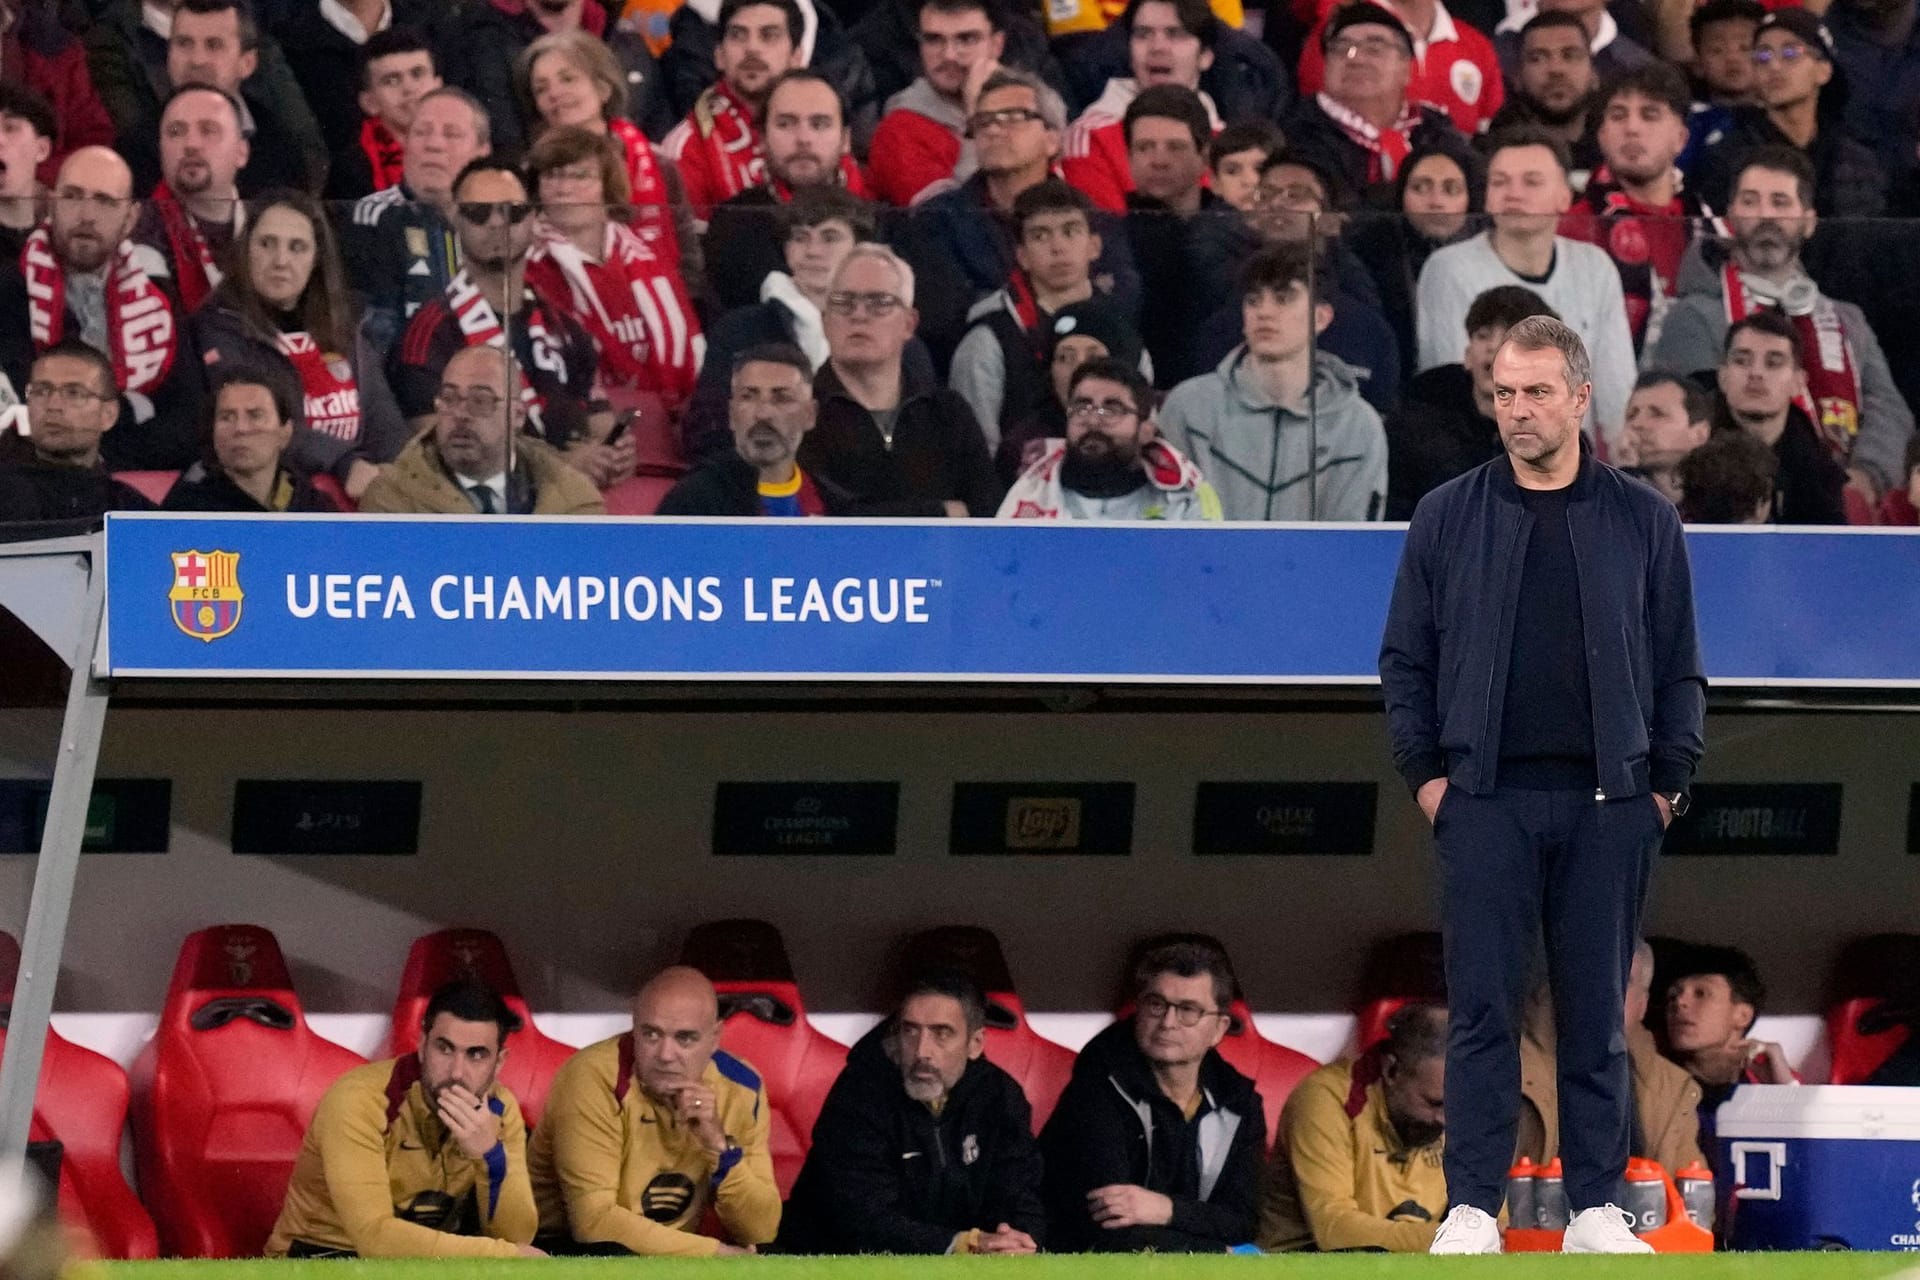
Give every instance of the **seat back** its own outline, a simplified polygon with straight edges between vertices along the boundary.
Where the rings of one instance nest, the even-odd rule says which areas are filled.
[[[113,478],[132,488],[157,505],[161,503],[181,475],[178,471],[121,471],[114,473]]]
[[[1252,1080],[1261,1097],[1267,1125],[1266,1141],[1269,1151],[1278,1137],[1280,1114],[1286,1100],[1298,1083],[1322,1064],[1308,1055],[1266,1039],[1255,1025],[1251,1009],[1244,1000],[1236,999],[1231,1005],[1228,1031],[1218,1047],[1223,1059]]]
[[[69,1041],[49,1028],[32,1113],[30,1140],[59,1142],[62,1148],[57,1204],[63,1222],[85,1231],[102,1257],[121,1259],[153,1258],[158,1254],[154,1223],[126,1181],[120,1166],[120,1147],[129,1108],[129,1086],[125,1071],[111,1059]],[[0,931],[0,1056],[4,1055],[19,952],[15,938]]]
[[[294,1160],[321,1096],[340,1074],[363,1061],[360,1056],[318,1036],[309,1028],[276,939],[256,925],[226,925],[198,931],[184,941],[153,1038],[135,1064],[133,1121],[138,1172],[166,1254],[193,1257],[232,1257],[258,1255],[281,1208]]]
[[[1855,939],[1842,948],[1829,986],[1826,1022],[1832,1065],[1831,1084],[1857,1084],[1866,1081],[1913,1033],[1912,1024],[1920,1018],[1920,935],[1888,933]]]
[[[779,934],[772,925],[756,920],[730,920],[704,924],[689,932],[681,960],[709,976],[718,993],[723,1021],[721,1048],[752,1065],[763,1078],[771,1110],[770,1141],[776,1177],[782,1196],[789,1192],[810,1146],[812,1132],[827,1095],[845,1063],[847,1049],[811,1026]]]
[[[421,1041],[423,1016],[436,989],[459,978],[474,978],[497,992],[521,1022],[521,1029],[509,1038],[507,1057],[498,1079],[515,1097],[530,1128],[538,1122],[554,1074],[575,1050],[545,1035],[536,1025],[518,985],[502,941],[490,931],[472,928],[453,928],[420,937],[411,945],[393,1009],[388,1051],[393,1056],[417,1052]]]

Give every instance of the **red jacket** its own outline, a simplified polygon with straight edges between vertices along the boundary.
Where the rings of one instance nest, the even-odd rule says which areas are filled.
[[[883,117],[875,132],[869,154],[869,177],[876,196],[894,206],[908,207],[931,186],[952,180],[961,154],[962,138],[944,125],[912,109],[894,109]]]
[[[20,82],[47,98],[61,127],[50,156],[38,169],[39,182],[52,186],[62,161],[73,151],[88,145],[112,146],[115,138],[113,123],[92,84],[82,43],[60,26],[51,8],[29,3],[0,41],[0,78]]]
[[[1493,42],[1472,26],[1455,20],[1441,4],[1436,12],[1431,39],[1423,41],[1417,32],[1414,36],[1418,57],[1410,73],[1406,97],[1414,103],[1428,103],[1448,113],[1455,127],[1470,137],[1483,130],[1504,103],[1503,79]],[[1305,41],[1298,69],[1301,96],[1318,93],[1324,86],[1325,67],[1321,41],[1324,17]]]
[[[1119,214],[1126,213],[1126,196],[1134,187],[1123,121],[1126,110],[1140,90],[1134,78],[1111,78],[1102,94],[1068,129],[1063,143],[1061,169],[1067,182],[1087,195],[1098,208]],[[1222,127],[1211,97],[1201,94],[1216,133]]]

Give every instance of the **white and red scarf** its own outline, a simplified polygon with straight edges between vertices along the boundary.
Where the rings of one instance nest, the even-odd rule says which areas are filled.
[[[591,262],[571,243],[542,220],[526,268],[527,284],[545,298],[567,299],[572,315],[589,331],[600,351],[600,372],[606,384],[657,393],[672,406],[681,405],[692,392],[705,348],[697,318],[679,273],[677,258],[660,255],[634,229],[609,221],[600,262]]]
[[[399,185],[403,179],[404,157],[404,143],[393,135],[379,118],[367,118],[363,122],[359,137],[359,144],[368,161],[372,176],[372,191],[380,191]]]
[[[1411,132],[1421,120],[1418,107],[1404,100],[1402,114],[1390,129],[1382,130],[1336,101],[1323,91],[1316,96],[1318,106],[1342,131],[1349,139],[1369,151],[1368,183],[1392,181],[1412,149]]]
[[[109,268],[105,299],[110,358],[119,390],[133,398],[140,421],[151,415],[151,397],[163,384],[173,364],[178,340],[177,321],[167,297],[133,261],[131,242],[122,241]],[[44,224],[31,233],[22,250],[20,268],[26,283],[30,331],[37,352],[62,341],[66,323],[66,270],[53,252],[49,230]]]
[[[223,276],[196,221],[163,180],[155,188],[149,199],[168,239],[176,287],[185,313],[194,313]]]
[[[1842,462],[1850,455],[1860,424],[1862,393],[1856,358],[1835,305],[1825,294],[1819,293],[1810,312],[1796,315],[1776,307],[1796,331],[1806,375],[1806,390],[1794,400],[1808,415],[1828,446]],[[1763,306],[1774,306],[1768,299],[1758,298],[1734,263],[1729,262],[1722,271],[1728,324],[1736,323]]]
[[[492,305],[463,268],[450,282],[446,290],[448,305],[466,347],[486,346],[505,351],[507,347],[506,333]],[[531,304],[524,327],[532,348],[533,360],[557,380],[564,381],[566,374],[565,354],[548,324],[545,301],[528,285],[527,291]],[[542,414],[545,402],[518,360],[512,361],[521,399],[535,428],[545,435]]]
[[[293,366],[300,379],[303,390],[305,424],[309,429],[349,442],[359,440],[362,426],[360,396],[351,366],[342,355],[323,351],[308,332],[278,333],[275,343]]]
[[[678,264],[680,251],[668,189],[653,146],[641,130],[623,118],[616,118],[609,123],[609,132],[621,147],[631,191],[630,200],[633,210],[631,227],[651,249],[666,261]]]
[[[705,147],[712,160],[711,169],[720,178],[721,188],[714,195],[719,199],[728,198],[765,180],[766,174],[763,136],[749,109],[722,80],[705,90],[696,101],[690,118],[693,128],[687,144]]]
[[[1068,443],[1064,438],[1045,439],[1042,455],[1026,468],[1010,489],[999,511],[1000,517],[1024,519],[1061,519],[1063,504],[1062,468],[1067,455]],[[1196,464],[1166,442],[1156,438],[1146,442],[1142,447],[1138,463],[1154,487],[1165,493],[1179,493],[1197,489],[1203,482],[1203,476]]]

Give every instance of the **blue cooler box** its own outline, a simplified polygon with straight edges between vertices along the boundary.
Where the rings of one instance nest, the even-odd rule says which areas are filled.
[[[1733,1192],[1730,1243],[1737,1250],[1831,1249],[1920,1251],[1920,1088],[1825,1086],[1742,1086],[1717,1112],[1721,1167],[1729,1170]]]

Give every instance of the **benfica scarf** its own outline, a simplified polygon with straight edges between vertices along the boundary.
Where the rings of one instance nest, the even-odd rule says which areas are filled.
[[[1796,330],[1806,372],[1807,390],[1795,399],[1815,425],[1825,443],[1842,462],[1849,456],[1859,427],[1862,393],[1853,350],[1832,300],[1818,293],[1810,313],[1793,315],[1766,298],[1757,298],[1736,265],[1729,262],[1722,271],[1728,324],[1741,320],[1761,306],[1775,306]]]
[[[762,136],[746,106],[733,93],[723,80],[704,91],[696,101],[691,117],[693,129],[687,145],[705,147],[711,160],[710,169],[719,179],[719,190],[714,193],[716,200],[728,198],[763,181],[765,177],[764,146]]]
[[[507,345],[505,332],[490,302],[463,268],[448,285],[447,292],[448,303],[466,347],[487,346],[506,351]],[[545,314],[545,305],[529,285],[526,291],[530,304],[523,327],[533,348],[533,360],[542,367],[553,370],[565,370],[565,353],[554,339]],[[544,401],[519,362],[513,362],[519,394],[531,422],[543,437],[547,434],[542,417]]]
[[[680,253],[668,191],[655,151],[643,132],[626,119],[617,118],[609,123],[609,132],[620,144],[630,185],[633,214],[631,227],[654,253],[666,262],[678,264]]]
[[[569,299],[571,312],[592,335],[600,352],[602,377],[610,384],[659,393],[672,405],[682,404],[693,389],[704,347],[695,314],[678,271],[677,259],[658,255],[637,232],[624,225],[609,222],[601,262],[590,262],[578,249],[543,221],[536,229],[536,241],[526,267],[527,284],[545,297]]]
[[[372,190],[377,192],[399,185],[403,178],[404,146],[378,118],[367,118],[363,122],[359,137],[359,144],[368,161],[372,176]]]
[[[1420,121],[1419,110],[1409,102],[1403,104],[1403,113],[1390,129],[1383,131],[1331,98],[1323,91],[1316,96],[1318,106],[1342,131],[1350,140],[1369,152],[1368,183],[1392,181],[1411,150],[1410,132]]]
[[[193,218],[163,180],[150,195],[150,203],[160,220],[169,243],[177,287],[183,311],[190,313],[196,311],[215,285],[219,284],[222,277],[204,237]]]
[[[324,352],[307,332],[276,334],[276,345],[291,363],[300,379],[304,395],[304,419],[308,428],[345,441],[357,441],[361,432],[361,412],[358,388],[350,364],[338,354]]]
[[[1682,189],[1664,206],[1655,207],[1639,202],[1618,186],[1604,163],[1593,173],[1581,205],[1592,225],[1574,237],[1588,240],[1607,251],[1620,269],[1628,321],[1637,344],[1658,334],[1655,326],[1674,292],[1681,260],[1693,236],[1695,218],[1707,216],[1706,208]]]
[[[1061,474],[1068,448],[1067,440],[1055,438],[1044,441],[1044,452],[1014,483],[997,514],[1002,518],[1031,519],[1062,519],[1063,493]],[[1197,488],[1204,481],[1199,468],[1165,441],[1152,439],[1143,444],[1137,463],[1153,486],[1164,493],[1177,493]]]
[[[120,391],[136,398],[136,417],[143,421],[151,414],[151,398],[165,380],[173,363],[178,338],[175,316],[165,295],[133,261],[131,242],[121,242],[109,267],[106,296],[109,355]],[[20,268],[26,283],[30,331],[37,351],[42,351],[63,339],[66,321],[66,270],[52,252],[50,233],[44,224],[31,233],[22,250]]]

